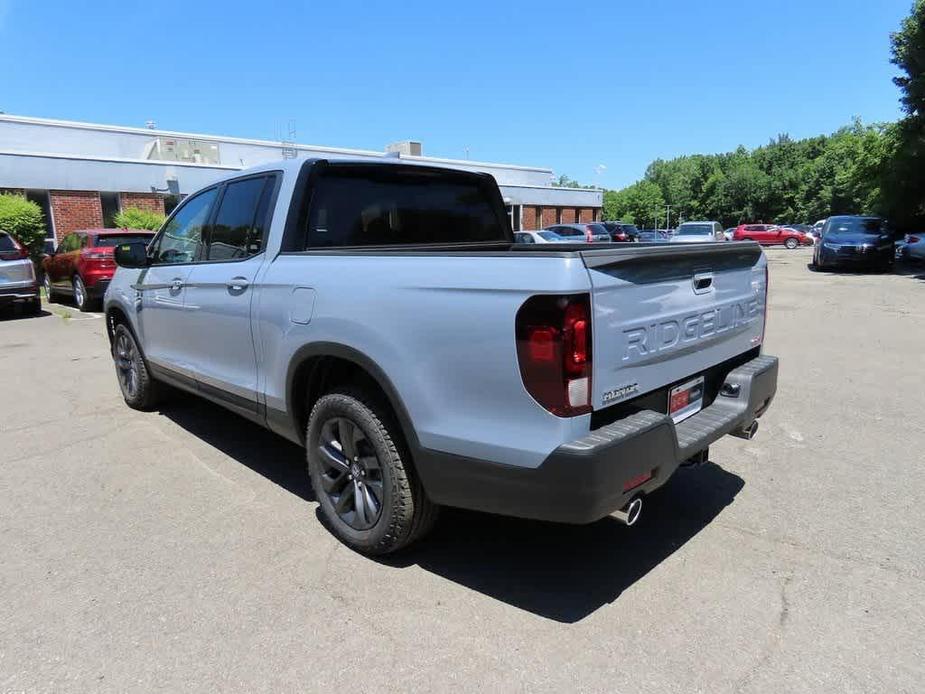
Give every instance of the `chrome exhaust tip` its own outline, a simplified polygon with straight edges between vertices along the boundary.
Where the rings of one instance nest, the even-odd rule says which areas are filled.
[[[627,526],[631,526],[636,523],[640,516],[642,508],[642,501],[641,497],[634,497],[623,509],[613,512],[612,516]]]
[[[737,431],[733,432],[734,436],[747,440],[753,439],[757,432],[759,427],[757,420],[754,420],[749,426]]]

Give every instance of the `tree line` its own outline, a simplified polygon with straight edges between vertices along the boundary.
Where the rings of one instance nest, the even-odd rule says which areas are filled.
[[[743,147],[729,153],[685,156],[667,160],[657,159],[649,165],[642,180],[620,190],[604,192],[604,219],[618,219],[649,227],[665,225],[666,205],[670,206],[672,226],[679,218],[716,220],[729,227],[743,222],[810,223],[834,214],[874,214],[888,217],[899,229],[925,228],[925,0],[917,0],[899,31],[891,35],[892,61],[902,75],[893,79],[901,91],[905,117],[895,123],[865,124],[858,119],[832,134],[796,140],[783,133],[764,146],[749,150]]]

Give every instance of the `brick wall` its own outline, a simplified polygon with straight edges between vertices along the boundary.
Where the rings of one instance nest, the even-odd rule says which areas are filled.
[[[568,223],[574,223],[577,221],[576,216],[576,210],[573,208],[562,208],[561,213],[561,223],[565,224]]]
[[[542,227],[545,228],[557,224],[556,208],[552,207],[544,207],[542,210]]]
[[[521,226],[523,230],[537,230],[543,227],[537,225],[541,222],[537,215],[539,208],[535,206],[524,205],[522,208],[521,219]]]
[[[594,221],[593,212],[593,208],[582,208],[578,210],[579,216],[579,222],[586,223]]]
[[[123,210],[129,207],[133,207],[163,215],[165,213],[164,200],[163,196],[154,193],[121,192],[120,196],[121,207]]]
[[[98,228],[103,227],[102,209],[98,191],[49,191],[50,201],[54,222],[56,237],[59,241],[66,234],[72,231],[83,229]]]

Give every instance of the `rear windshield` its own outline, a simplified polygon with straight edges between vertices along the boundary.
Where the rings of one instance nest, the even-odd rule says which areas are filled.
[[[578,236],[584,237],[584,233],[583,231],[573,227],[562,227],[556,229],[555,233],[561,237],[565,237]]]
[[[305,237],[307,248],[415,244],[509,242],[511,238],[506,214],[496,187],[487,178],[455,172],[410,167],[376,166],[331,166],[314,183]]]
[[[14,251],[19,249],[13,239],[6,233],[0,233],[0,252],[7,251]]]
[[[713,227],[708,224],[689,224],[691,225],[684,224],[679,227],[675,235],[711,235],[713,232]]]
[[[111,234],[113,235],[98,236],[95,241],[95,247],[113,247],[121,244],[128,243],[141,242],[148,243],[151,239],[153,235],[134,234]]]
[[[609,233],[605,227],[600,224],[595,223],[593,224],[589,224],[587,225],[593,234],[605,235]]]

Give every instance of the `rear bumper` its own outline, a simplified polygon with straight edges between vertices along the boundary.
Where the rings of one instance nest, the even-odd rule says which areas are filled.
[[[559,446],[538,468],[522,468],[427,451],[421,451],[417,459],[419,472],[428,494],[437,503],[506,515],[569,523],[590,523],[622,508],[635,496],[648,493],[663,485],[683,462],[697,455],[722,436],[746,428],[767,409],[776,392],[778,359],[771,356],[760,356],[728,372],[723,382],[738,392],[735,396],[718,395],[711,405],[677,425],[666,414],[645,410],[600,428],[580,439]],[[636,487],[633,482],[648,474],[652,477]]]
[[[91,286],[85,284],[88,297],[92,299],[102,299],[111,281],[111,278],[106,278],[104,279],[96,279],[95,283]]]
[[[6,305],[16,302],[22,302],[35,300],[39,298],[39,287],[37,282],[33,281],[31,283],[19,285],[11,287],[7,286],[0,286],[0,305]]]

